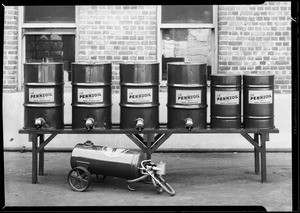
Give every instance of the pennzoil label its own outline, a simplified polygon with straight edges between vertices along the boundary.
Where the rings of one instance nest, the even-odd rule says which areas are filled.
[[[222,105],[238,105],[239,103],[239,99],[240,99],[239,95],[239,91],[225,91],[227,92],[221,91],[215,91],[215,104]]]
[[[54,102],[54,88],[29,88],[29,102]]]
[[[94,89],[89,88],[89,89],[78,88],[78,102],[92,103],[97,102],[103,102],[103,88],[97,88],[99,89],[92,88]]]
[[[181,104],[201,104],[201,90],[176,90],[176,103]]]
[[[151,89],[128,89],[127,92],[127,102],[130,103],[149,103],[153,102],[153,90]]]
[[[273,102],[273,91],[271,90],[249,90],[249,98],[248,103],[251,104],[272,104]]]
[[[122,155],[126,153],[127,151],[128,153],[128,149],[113,148],[109,147],[102,147],[102,150],[100,151],[104,152],[102,153],[108,157],[117,157]]]

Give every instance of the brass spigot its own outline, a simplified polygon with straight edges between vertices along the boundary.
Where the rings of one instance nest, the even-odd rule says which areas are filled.
[[[144,119],[140,118],[136,119],[136,128],[140,133],[144,127]]]
[[[43,118],[39,117],[40,118],[36,118],[35,121],[34,125],[36,129],[39,129],[43,127],[45,123],[45,120]]]
[[[89,132],[92,128],[93,130],[94,124],[94,119],[92,118],[87,118],[85,123],[85,127]]]
[[[188,118],[185,119],[185,124],[186,130],[187,128],[190,132],[193,127],[193,120],[192,119],[188,117]]]

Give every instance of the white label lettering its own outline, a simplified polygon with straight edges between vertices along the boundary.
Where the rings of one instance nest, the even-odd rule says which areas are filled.
[[[248,103],[251,104],[272,104],[273,102],[273,94],[272,90],[249,90],[249,98]]]
[[[215,91],[215,104],[222,105],[238,105],[239,103],[239,91]]]
[[[148,103],[153,101],[153,93],[152,89],[128,89],[127,92],[127,102],[130,103]]]
[[[29,102],[54,102],[54,88],[29,88]]]
[[[181,104],[201,104],[201,90],[176,90],[176,103]]]
[[[103,102],[103,88],[96,88],[98,89],[90,88],[88,89],[78,88],[78,102],[90,103],[99,102]]]

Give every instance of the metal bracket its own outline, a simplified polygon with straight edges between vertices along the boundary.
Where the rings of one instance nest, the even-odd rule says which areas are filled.
[[[52,134],[38,147],[37,152],[40,152],[53,138],[58,134]]]
[[[156,151],[155,150],[161,146],[172,134],[170,133],[166,133],[164,134],[160,134],[160,137],[155,138],[155,142],[154,143],[151,147],[151,149],[152,153]]]
[[[254,140],[248,133],[241,133],[242,136],[247,140],[258,150],[259,150],[260,153],[262,151],[262,149]]]
[[[138,134],[126,134],[126,136],[130,138],[141,150],[145,151],[147,147],[144,145],[143,140]]]
[[[269,134],[267,133],[263,133],[261,134],[262,140],[266,141],[269,141]]]
[[[138,134],[126,134],[142,151],[148,153],[146,154],[150,155],[162,145],[172,134],[170,133],[159,134],[155,135],[154,133],[152,134],[148,134],[144,135],[144,138],[142,137]]]

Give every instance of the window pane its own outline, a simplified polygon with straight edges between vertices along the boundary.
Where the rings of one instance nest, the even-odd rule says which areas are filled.
[[[211,5],[163,5],[161,11],[162,23],[213,23],[213,6]]]
[[[26,35],[26,62],[45,62],[43,61],[52,62],[64,62],[64,70],[71,72],[71,63],[75,61],[75,35],[68,35],[52,34],[50,35]],[[70,81],[70,75],[69,78]]]
[[[75,6],[25,6],[25,10],[24,21],[26,23],[75,23]]]
[[[191,28],[175,28],[167,29],[161,29],[162,31],[162,80],[167,80],[167,62],[173,62],[182,61],[198,63],[205,63],[210,67],[212,63],[212,58],[214,54],[212,38],[212,29]]]

